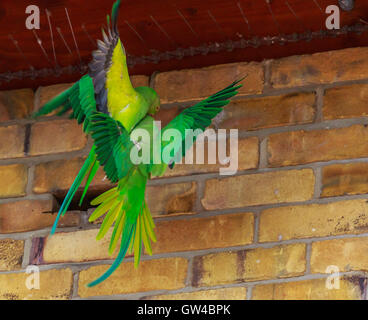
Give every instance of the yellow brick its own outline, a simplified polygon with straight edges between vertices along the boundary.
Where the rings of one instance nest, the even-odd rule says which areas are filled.
[[[0,127],[0,159],[16,158],[24,156],[25,132],[25,126],[11,125],[13,126]]]
[[[44,245],[42,258],[44,263],[73,262],[79,262],[106,259],[111,259],[116,256],[118,251],[117,249],[113,256],[108,255],[108,250],[111,234],[111,229],[104,238],[98,241],[96,239],[98,229],[93,229],[91,230],[85,230],[73,232],[60,232],[46,238]]]
[[[24,247],[24,241],[20,240],[4,239],[0,241],[0,270],[3,271],[20,269],[22,263]]]
[[[343,195],[363,194],[368,193],[368,163],[358,162],[360,163],[338,164],[327,166],[322,168],[322,197],[327,197]]]
[[[331,203],[327,204],[318,204],[295,206],[275,208],[265,210],[261,213],[260,222],[260,233],[259,238],[260,242],[271,241],[287,240],[295,238],[303,238],[318,237],[345,234],[363,233],[368,231],[368,205],[366,200],[351,200]]]
[[[233,100],[224,110],[224,115],[223,119],[220,123],[219,127],[228,129],[235,128],[247,130],[256,130],[256,129],[298,124],[309,123],[313,121],[315,116],[315,95],[312,93],[301,93],[299,94],[291,94],[279,96],[265,97],[253,99],[249,99]]]
[[[340,289],[329,289],[326,286],[326,279],[318,279],[272,284],[255,286],[252,291],[252,299],[255,300],[363,300],[363,294],[361,291],[359,283],[359,279],[353,278],[343,278],[339,280],[340,285]]]
[[[28,171],[26,166],[21,164],[12,164],[14,165],[0,166],[0,182],[1,180],[0,189],[0,198],[4,198],[11,197],[21,196],[25,195],[27,182],[28,181],[27,172]]]
[[[184,159],[183,160],[183,164],[176,164],[172,170],[168,169],[167,170],[164,175],[166,177],[176,176],[189,175],[200,173],[219,172],[220,168],[226,169],[231,164],[235,163],[237,157],[238,164],[237,171],[243,171],[249,169],[257,168],[259,159],[259,142],[257,137],[253,137],[249,138],[239,138],[238,143],[238,148],[237,153],[233,151],[230,155],[229,141],[227,144],[228,149],[227,154],[228,157],[232,156],[229,162],[229,164],[225,165],[220,164],[218,157],[216,157],[216,164],[209,164],[208,155],[208,146],[207,142],[203,144],[198,144],[199,146],[204,148],[204,164],[195,164],[196,154],[196,147],[192,148],[193,156],[193,164],[185,164]]]
[[[33,279],[36,277],[33,269],[30,274],[24,273],[0,274],[0,299],[17,300],[48,300],[63,299],[61,300],[69,299],[72,291],[73,277],[71,269],[61,269],[59,270],[53,270],[41,271],[39,275],[40,286],[39,289],[28,289],[26,285],[27,278],[31,285],[35,285]]]
[[[253,239],[253,231],[254,219],[252,213],[241,213],[239,214],[230,214],[206,218],[197,218],[188,220],[160,221],[157,222],[155,231],[157,238],[157,242],[153,244],[153,254],[169,252],[199,250],[203,249],[242,245],[251,243]],[[57,233],[51,237],[47,237],[44,243],[42,258],[42,263],[78,262],[116,258],[118,248],[111,257],[108,253],[108,249],[112,230],[109,230],[105,237],[97,242],[96,237],[99,229],[86,230],[73,232],[61,232]]]
[[[21,200],[23,201],[18,201],[0,204],[0,233],[8,233],[23,232],[40,229],[52,226],[56,217],[55,210],[55,203],[51,200]],[[74,226],[79,224],[81,214],[77,213],[68,212],[65,216],[60,219],[59,227],[68,226]]]
[[[80,297],[121,294],[159,290],[173,290],[185,287],[185,283],[188,261],[183,258],[164,258],[164,259],[141,261],[138,268],[134,268],[134,262],[122,263],[116,271],[106,280],[97,286],[89,288],[85,285],[94,280],[105,272],[109,266],[106,265],[96,266],[80,271],[78,291]]]
[[[368,255],[364,253],[368,252],[368,237],[363,237],[361,238],[354,238],[338,239],[316,242],[312,244],[311,265],[311,271],[314,273],[325,273],[328,266],[337,266],[341,272],[348,271],[355,271],[357,270],[368,271]]]
[[[55,193],[59,191],[64,191],[64,195],[68,189],[69,189],[82,166],[85,160],[84,158],[76,158],[68,160],[59,160],[42,163],[36,166],[35,171],[35,176],[33,186],[33,192],[38,193],[46,193],[50,192]],[[105,174],[102,168],[100,168],[92,182],[87,195],[97,195],[107,190],[113,186],[108,179],[104,180]]]
[[[87,140],[86,136],[83,132],[82,127],[74,120],[66,120],[62,119],[62,120],[47,121],[35,123],[31,128],[30,145],[29,154],[33,156],[36,155],[40,155],[64,152],[69,152],[81,149],[85,147]]]
[[[242,245],[251,243],[253,239],[253,232],[254,218],[252,213],[241,213],[239,214],[227,214],[205,218],[195,218],[187,220],[162,221],[157,223],[156,233],[157,237],[157,242],[153,244],[153,253],[199,250],[210,248],[217,248]]]
[[[364,142],[368,141],[368,127],[360,125],[354,125],[350,127],[326,130],[304,131],[285,132],[272,135],[269,138],[268,150],[269,154],[269,164],[273,167],[294,165],[322,161],[336,160],[353,158],[368,157],[368,144]]]
[[[23,118],[27,117],[32,111],[34,106],[34,94],[32,89],[17,89],[19,90],[1,91],[0,94],[0,122]]]
[[[330,89],[326,91],[324,99],[323,115],[324,119],[333,119],[350,118],[366,116],[368,115],[368,111],[366,106],[368,102],[368,84],[358,84],[356,85],[346,86],[335,88]]]
[[[154,185],[148,186],[146,190],[146,198],[148,206],[153,216],[169,215],[186,214],[190,214],[194,213],[194,208],[196,199],[197,189],[197,184],[194,182],[187,182],[183,183],[169,184]]]
[[[271,83],[273,87],[278,88],[301,86],[313,84],[318,84],[367,78],[368,72],[368,49],[364,48],[351,48],[342,50],[318,53],[310,55],[294,56],[272,61],[271,71]]]
[[[204,286],[208,286],[232,283],[236,283],[244,281],[250,281],[279,278],[284,278],[293,276],[302,275],[305,271],[306,266],[305,253],[305,244],[292,244],[294,245],[280,246],[269,248],[259,248],[234,252],[227,252],[211,254],[195,258],[193,265],[193,286],[197,287]]]
[[[63,83],[65,84],[60,84],[52,85],[44,87],[40,87],[36,93],[36,97],[37,95],[39,100],[39,105],[35,107],[37,110],[46,103],[64,91],[70,88],[73,84],[71,83]]]
[[[312,170],[308,169],[296,170],[272,172],[238,176],[221,179],[211,179],[206,181],[205,194],[202,203],[206,210],[213,210],[267,204],[299,201],[303,201],[311,199],[314,193],[314,186],[315,178]]]
[[[239,90],[240,94],[250,94],[263,92],[263,83],[264,77],[262,64],[258,63],[234,63],[214,66],[198,69],[190,69],[177,71],[163,72],[158,74],[154,80],[154,88],[158,93],[162,103],[168,103],[185,101],[205,98],[226,87],[234,81],[234,79],[238,79],[247,73],[247,77],[243,82],[243,87]]]
[[[171,294],[161,295],[148,297],[149,300],[246,300],[246,288],[242,287],[235,287],[233,288],[225,288],[209,290],[205,290],[190,292]]]

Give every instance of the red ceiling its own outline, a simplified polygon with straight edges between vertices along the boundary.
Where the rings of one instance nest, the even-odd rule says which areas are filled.
[[[134,64],[130,69],[131,73],[149,74],[153,72],[237,61],[260,60],[298,54],[368,45],[368,32],[340,34],[312,34],[310,41],[301,40],[283,44],[274,44],[266,43],[263,37],[276,36],[276,40],[294,34],[299,38],[311,32],[325,30],[325,20],[328,15],[323,12],[328,5],[337,4],[337,0],[273,0],[268,4],[266,0],[122,0],[119,21],[120,36],[129,55],[129,62]],[[25,87],[76,80],[80,77],[79,66],[89,63],[91,51],[95,49],[94,41],[101,36],[101,26],[106,24],[106,14],[110,12],[113,0],[52,0],[33,0],[32,4],[39,6],[41,13],[41,28],[35,32],[25,28],[26,8],[31,1],[19,0],[1,0],[0,8],[0,89]],[[368,1],[358,0],[353,11],[341,13],[341,27],[358,25],[358,29],[368,26],[364,21],[368,19]],[[246,40],[254,39],[260,45],[255,48],[243,43],[243,48],[239,48],[241,39]],[[56,57],[54,58],[50,29],[45,9],[51,13],[50,21]],[[72,24],[78,49],[75,44],[66,13],[68,13]],[[36,36],[41,40],[45,53],[36,40]],[[216,47],[217,42],[218,52],[205,52]],[[193,47],[192,54],[182,50]],[[32,80],[30,70],[34,71]],[[66,43],[60,35],[58,27]]]

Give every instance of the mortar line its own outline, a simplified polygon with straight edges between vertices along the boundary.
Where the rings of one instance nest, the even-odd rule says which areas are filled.
[[[316,123],[323,122],[324,120],[323,114],[324,98],[325,91],[324,88],[318,87],[316,90],[316,100],[315,104],[316,108],[316,114],[315,121]]]
[[[252,285],[250,285],[246,287],[246,295],[245,300],[252,300],[253,291],[253,287],[255,286]]]
[[[222,284],[210,286],[194,287],[186,287],[178,289],[173,290],[165,289],[134,293],[121,294],[109,295],[93,296],[79,299],[93,300],[98,299],[125,299],[129,300],[144,299],[148,299],[154,296],[170,294],[189,293],[202,291],[209,290],[213,290],[227,288],[232,288],[243,287],[247,288],[247,292],[249,287],[254,287],[260,285],[266,285],[279,284],[300,281],[308,280],[312,280],[327,279],[331,274],[312,274],[314,275],[300,276],[296,276],[285,278],[272,279],[260,280],[255,280],[247,282],[234,283],[230,284]],[[340,275],[342,277],[349,277],[358,276],[366,278],[367,274],[363,272],[357,271],[353,271],[349,272],[341,272]]]
[[[323,188],[322,175],[322,168],[320,167],[314,167],[313,169],[315,178],[314,191],[314,197],[315,199],[319,199],[321,197]]]
[[[311,259],[312,247],[312,243],[307,243],[306,246],[306,269],[305,273],[306,275],[311,274]]]
[[[31,248],[32,244],[32,239],[30,238],[28,238],[24,240],[23,258],[22,261],[21,268],[24,269],[29,265],[30,257]]]
[[[268,137],[263,137],[259,139],[259,162],[258,167],[259,169],[263,169],[268,167],[268,149],[267,151],[268,143]]]
[[[252,243],[244,245],[218,248],[211,248],[187,251],[173,252],[169,252],[150,255],[145,254],[141,256],[141,261],[146,261],[162,259],[175,258],[192,259],[196,257],[200,257],[218,253],[254,250],[261,248],[266,249],[271,249],[275,247],[292,245],[295,244],[301,244],[310,245],[316,242],[345,239],[368,238],[368,233],[363,233],[361,234],[349,234],[317,237],[294,239],[270,242]],[[36,265],[40,268],[40,271],[44,271],[52,269],[56,269],[69,268],[75,271],[85,270],[95,266],[110,265],[113,263],[114,259],[102,259],[98,260],[95,260],[79,262],[71,262],[66,261],[57,263],[41,264]],[[1,271],[0,274],[21,273],[25,272],[24,268],[19,270],[7,271]],[[123,263],[134,263],[134,257],[126,257]]]

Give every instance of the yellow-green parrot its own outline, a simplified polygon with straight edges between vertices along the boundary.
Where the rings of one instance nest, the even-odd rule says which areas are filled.
[[[97,236],[98,240],[105,236],[110,227],[114,228],[110,240],[109,253],[113,254],[120,239],[120,248],[116,259],[106,272],[87,286],[93,286],[108,278],[121,263],[129,249],[134,253],[135,267],[139,263],[143,244],[148,254],[152,254],[151,241],[156,241],[154,230],[154,223],[145,200],[146,183],[151,177],[163,175],[168,166],[172,168],[178,157],[182,157],[191,146],[184,143],[187,130],[206,129],[214,118],[237,92],[239,80],[206,99],[186,109],[169,123],[159,134],[159,139],[167,129],[178,129],[182,137],[173,150],[162,163],[135,164],[131,161],[130,154],[132,148],[140,148],[137,141],[131,141],[130,134],[134,128],[145,129],[150,135],[150,142],[157,137],[153,116],[160,109],[160,101],[158,95],[152,88],[146,87],[133,88],[129,78],[125,50],[119,37],[117,22],[120,0],[113,4],[111,19],[107,16],[107,34],[102,29],[103,41],[98,40],[98,50],[93,52],[93,59],[89,66],[89,72],[71,87],[45,104],[34,116],[40,116],[58,109],[58,116],[71,110],[71,117],[82,123],[84,131],[92,136],[94,143],[86,160],[65,198],[62,204],[50,234],[55,232],[60,217],[64,215],[81,183],[86,180],[80,203],[81,203],[99,167],[102,166],[108,179],[117,186],[99,196],[90,203],[98,206],[90,216],[88,221],[93,221],[105,214],[104,219]],[[162,151],[171,141],[162,141],[159,157],[163,158]],[[155,152],[151,150],[151,155]]]

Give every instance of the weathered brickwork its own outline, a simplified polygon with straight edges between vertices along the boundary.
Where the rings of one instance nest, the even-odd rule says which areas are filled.
[[[197,69],[178,70],[133,77],[133,86],[151,85],[159,92],[163,106],[155,118],[165,125],[185,108],[247,74],[238,95],[216,119],[212,129],[238,129],[238,155],[232,153],[230,161],[239,161],[236,175],[224,176],[218,173],[223,166],[217,157],[216,164],[180,164],[147,184],[146,199],[155,221],[157,242],[152,244],[153,256],[143,253],[139,268],[135,268],[131,253],[108,280],[91,289],[85,285],[109,268],[118,251],[108,254],[111,229],[102,240],[95,241],[103,217],[90,224],[87,219],[94,210],[89,201],[112,186],[100,167],[81,208],[75,200],[65,216],[61,218],[56,234],[50,237],[49,232],[62,200],[87,156],[91,143],[75,121],[53,115],[34,120],[28,116],[50,99],[70,87],[70,83],[41,87],[34,91],[28,88],[0,92],[0,299],[69,299],[92,298],[201,300],[206,299],[272,299],[276,300],[299,299],[367,299],[368,237],[368,48],[355,48],[260,62],[242,62]],[[28,265],[40,267],[40,290],[29,290],[26,286]],[[329,288],[331,265],[340,271],[339,288]],[[208,141],[193,149],[204,147],[206,162],[208,157]]]

